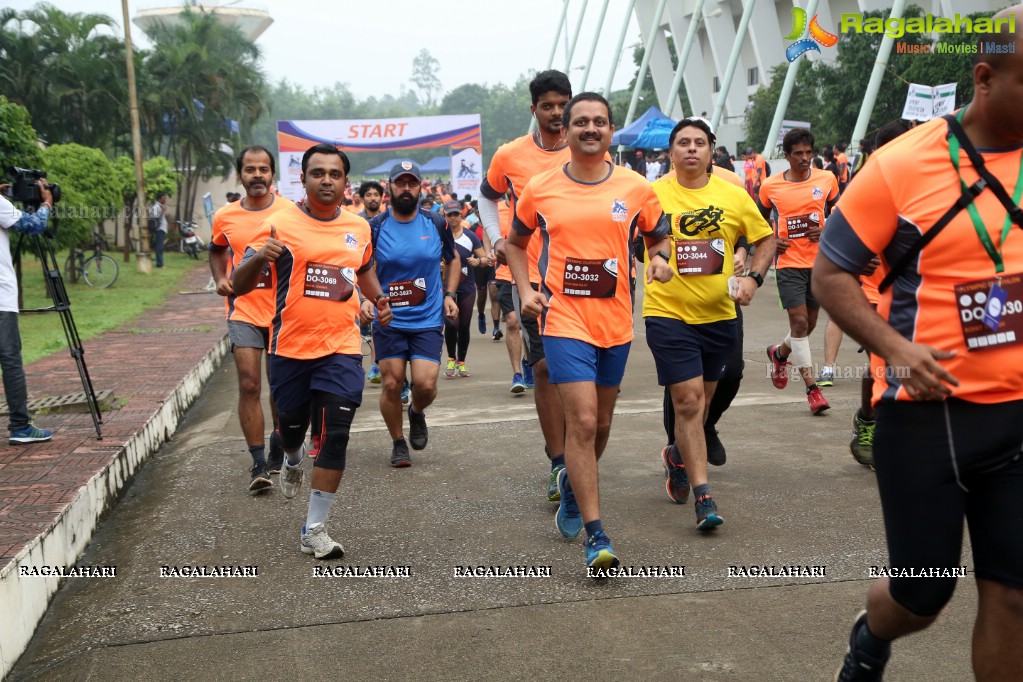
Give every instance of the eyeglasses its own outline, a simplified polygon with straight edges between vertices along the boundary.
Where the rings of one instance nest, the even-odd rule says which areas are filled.
[[[399,179],[391,182],[392,185],[399,188],[412,188],[417,187],[421,184],[420,181],[412,179],[405,180]]]

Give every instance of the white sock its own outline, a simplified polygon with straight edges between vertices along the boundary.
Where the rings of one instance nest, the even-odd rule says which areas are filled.
[[[290,468],[295,468],[301,465],[304,455],[305,449],[304,444],[294,450],[289,450],[285,449],[286,458],[284,464]]]
[[[324,523],[327,517],[335,496],[335,493],[329,493],[315,489],[311,489],[306,523],[304,527],[308,530],[312,525]]]

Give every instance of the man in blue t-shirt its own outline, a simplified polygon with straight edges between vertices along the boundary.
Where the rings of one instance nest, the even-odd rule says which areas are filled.
[[[456,292],[461,274],[461,262],[455,250],[452,234],[443,218],[419,209],[422,173],[414,163],[406,161],[395,164],[389,175],[390,208],[371,221],[377,275],[393,312],[393,319],[387,328],[373,322],[373,340],[382,381],[380,411],[393,441],[391,463],[395,467],[411,466],[411,458],[403,433],[401,393],[406,374],[406,364],[410,364],[413,390],[409,406],[409,440],[413,449],[422,450],[427,446],[428,434],[424,411],[434,401],[443,341],[444,318],[453,320],[457,317]]]

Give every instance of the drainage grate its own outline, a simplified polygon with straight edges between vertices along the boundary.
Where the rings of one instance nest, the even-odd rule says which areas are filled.
[[[66,394],[68,395],[50,396],[28,400],[28,408],[31,413],[49,414],[58,413],[89,413],[89,408],[85,393]],[[112,390],[101,390],[95,395],[102,411],[107,411],[112,409],[115,402],[112,397]],[[0,404],[0,415],[9,414],[7,402],[3,400]]]

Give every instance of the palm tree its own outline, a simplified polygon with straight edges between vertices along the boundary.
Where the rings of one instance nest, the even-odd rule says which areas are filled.
[[[233,163],[234,151],[239,145],[239,135],[230,133],[228,119],[238,121],[242,131],[247,131],[265,108],[266,80],[260,65],[261,51],[236,29],[221,24],[213,14],[189,9],[183,13],[181,22],[160,25],[149,32],[155,48],[144,60],[140,85],[140,97],[150,154],[161,153],[174,160],[183,177],[178,195],[178,215],[188,217],[192,214],[199,180],[230,173]]]

